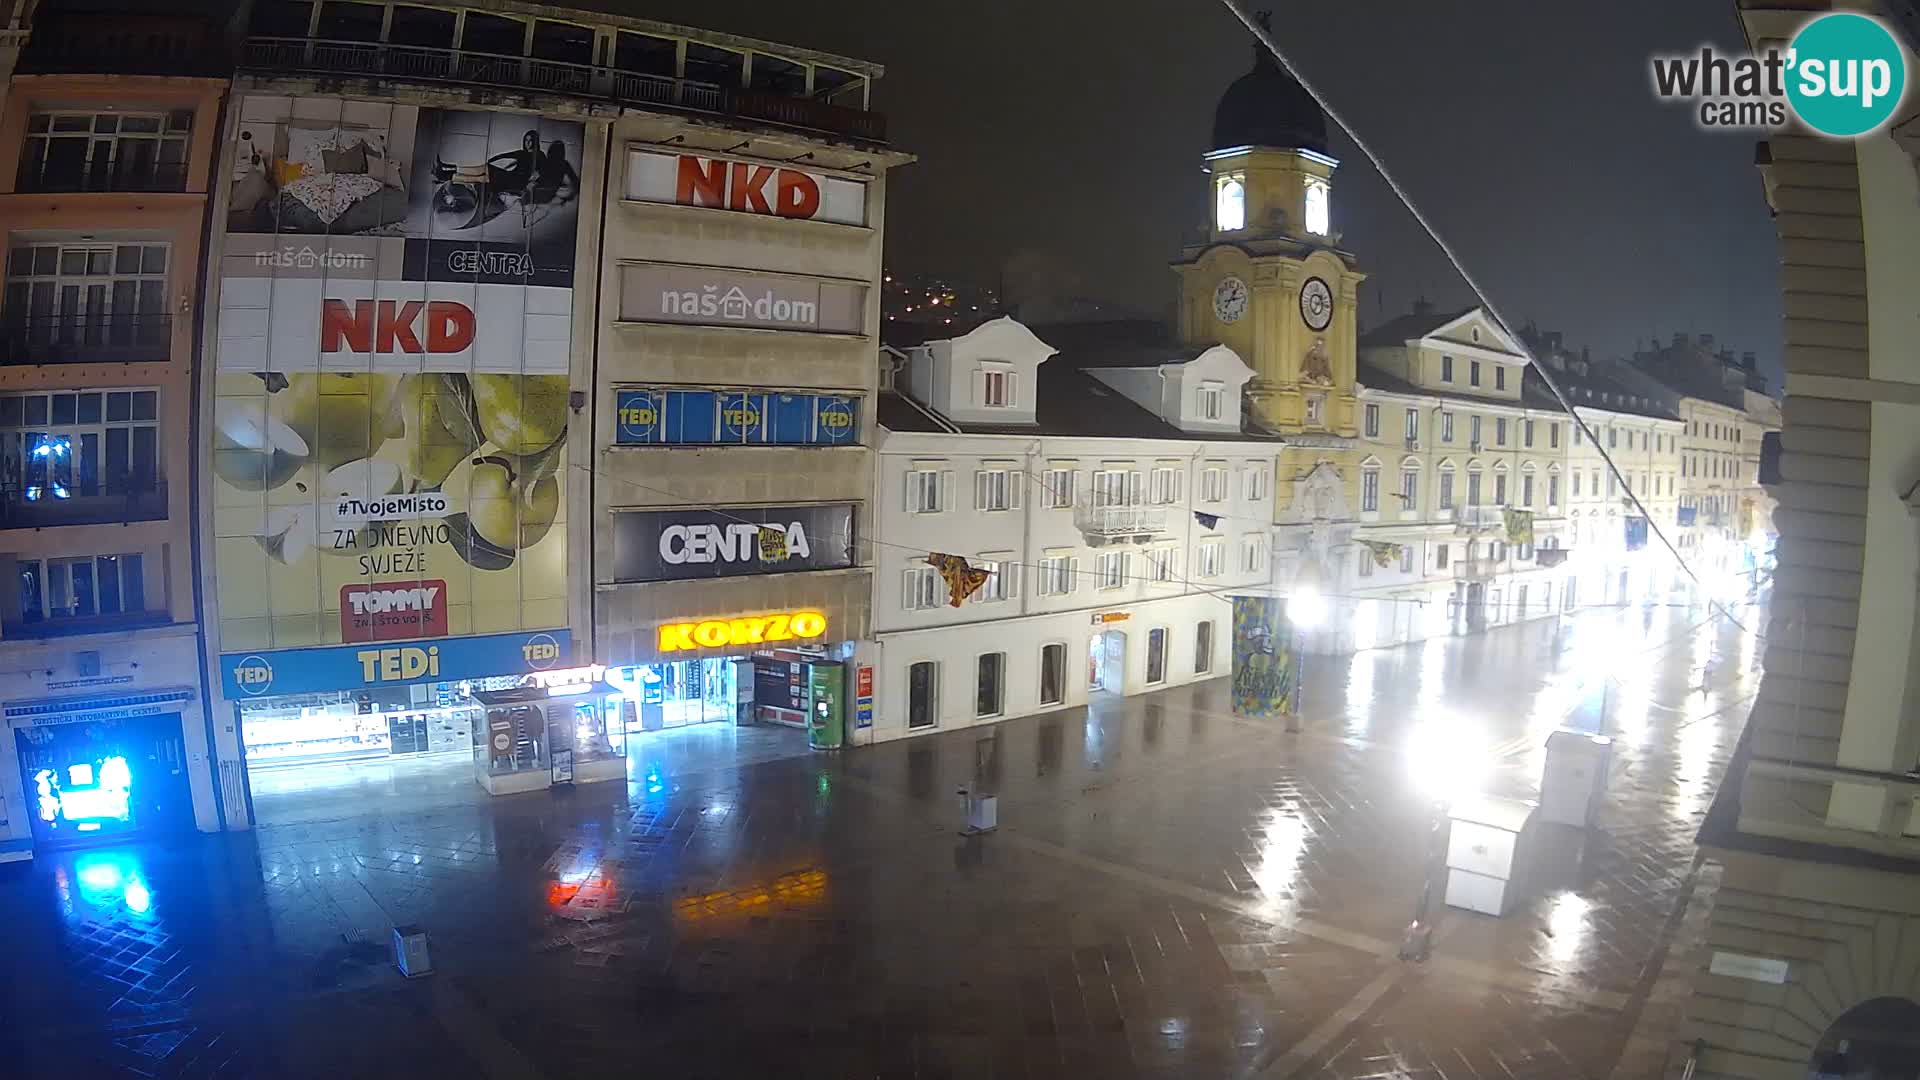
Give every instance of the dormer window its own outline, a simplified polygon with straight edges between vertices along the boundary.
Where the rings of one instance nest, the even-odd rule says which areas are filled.
[[[1245,189],[1243,180],[1235,175],[1218,180],[1216,191],[1216,229],[1223,232],[1239,230],[1245,228]]]
[[[1217,382],[1203,382],[1198,388],[1196,406],[1199,420],[1218,421],[1222,419],[1224,411],[1224,384]]]
[[[993,408],[1011,408],[1016,406],[1016,380],[1014,372],[1008,367],[983,365],[979,370],[979,402],[982,407]]]
[[[1304,196],[1304,222],[1306,230],[1311,234],[1323,236],[1328,235],[1330,228],[1330,189],[1326,181],[1316,178],[1311,178],[1306,181]]]

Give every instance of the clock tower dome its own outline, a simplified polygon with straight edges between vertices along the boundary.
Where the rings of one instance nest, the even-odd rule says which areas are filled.
[[[1247,388],[1253,416],[1264,427],[1283,433],[1321,432],[1349,437],[1355,434],[1356,289],[1363,277],[1351,255],[1339,249],[1331,218],[1333,175],[1339,163],[1329,155],[1325,116],[1309,94],[1280,67],[1262,41],[1255,41],[1253,68],[1227,88],[1216,109],[1210,150],[1205,156],[1209,218],[1205,241],[1186,246],[1172,266],[1181,278],[1180,334],[1186,345],[1225,344],[1239,353],[1257,373]]]

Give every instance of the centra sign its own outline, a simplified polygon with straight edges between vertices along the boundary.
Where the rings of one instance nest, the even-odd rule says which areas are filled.
[[[825,615],[816,611],[795,611],[723,620],[665,623],[658,627],[657,646],[660,652],[752,645],[818,638],[826,633],[827,621]]]

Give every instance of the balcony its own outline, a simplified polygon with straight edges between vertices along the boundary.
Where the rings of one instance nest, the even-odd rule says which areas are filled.
[[[18,193],[78,193],[111,192],[131,193],[182,192],[186,190],[187,168],[185,163],[147,164],[134,166],[92,169],[48,167],[34,175],[24,167],[15,184]]]
[[[97,316],[50,316],[0,321],[0,365],[19,366],[82,363],[152,363],[169,361],[171,354],[171,317],[165,313]]]
[[[1167,534],[1168,510],[1162,506],[1128,505],[1096,505],[1081,503],[1075,507],[1075,525],[1091,545],[1119,543],[1144,543]]]
[[[1479,559],[1459,559],[1452,562],[1454,580],[1472,582],[1483,582],[1492,580],[1499,572],[1501,563],[1490,558]]]
[[[193,15],[116,13],[107,18],[93,12],[47,11],[45,4],[35,15],[32,32],[16,66],[19,74],[101,74],[228,78],[233,66],[218,24]]]
[[[151,611],[131,611],[100,615],[42,618],[29,622],[10,619],[0,624],[0,639],[12,640],[50,638],[121,632],[168,625],[171,621],[170,613],[164,610]]]
[[[1504,527],[1504,518],[1502,508],[1495,506],[1464,506],[1453,509],[1453,518],[1457,532],[1466,533],[1495,529]]]
[[[627,105],[730,116],[884,143],[886,139],[885,116],[821,101],[724,86],[687,79],[648,75],[604,67],[535,58],[375,42],[334,41],[283,37],[251,37],[244,42],[238,67],[275,75],[298,72],[322,76],[351,76],[492,86],[604,100]]]
[[[118,483],[68,486],[52,483],[21,488],[10,483],[0,487],[0,530],[44,528],[88,524],[107,524],[164,520],[168,515],[167,489],[164,482],[130,480]]]

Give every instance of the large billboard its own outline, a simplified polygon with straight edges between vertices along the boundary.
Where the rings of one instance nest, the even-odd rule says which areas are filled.
[[[248,97],[240,100],[220,267],[211,488],[222,652],[231,653],[565,627],[568,622],[565,521],[570,341],[583,137],[581,124],[534,116],[313,97]]]
[[[846,568],[854,565],[854,507],[848,504],[711,509],[687,508],[657,511],[615,511],[612,518],[613,536],[612,574],[618,582],[645,582],[759,575]]]

